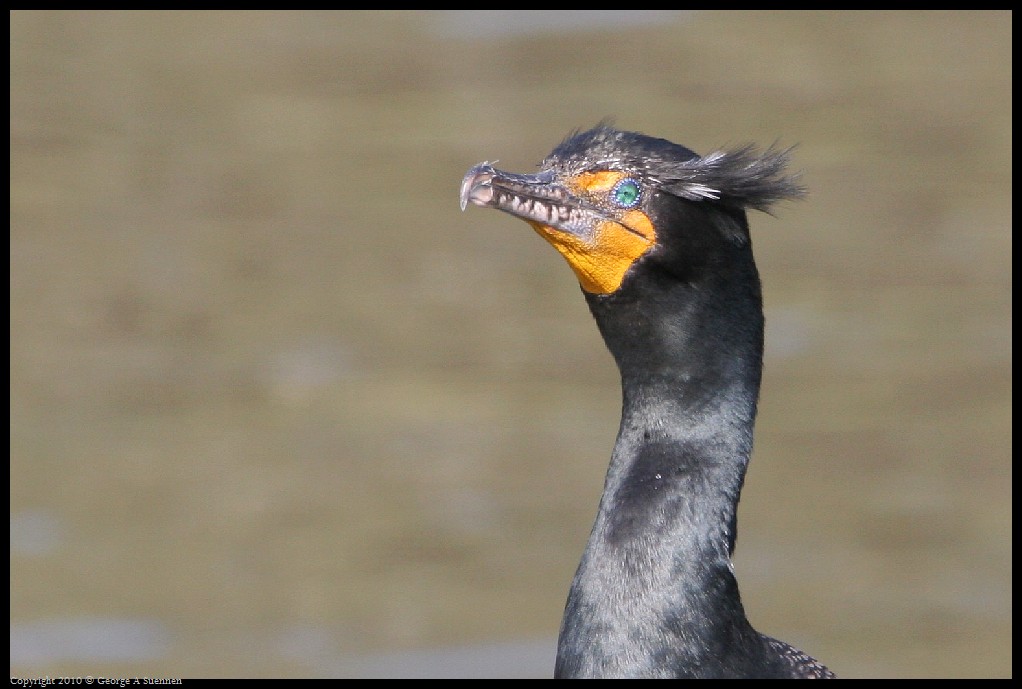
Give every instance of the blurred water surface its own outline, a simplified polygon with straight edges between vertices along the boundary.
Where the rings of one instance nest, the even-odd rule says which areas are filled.
[[[699,151],[745,142],[796,144],[811,198],[751,219],[766,299],[768,349],[755,452],[742,500],[736,565],[747,611],[758,629],[803,647],[845,677],[1011,676],[1011,14],[1007,12],[11,12],[11,676],[548,676],[565,595],[594,515],[618,421],[618,380],[568,268],[525,224],[497,213],[459,212],[457,190],[464,171],[482,159],[527,172],[568,132],[612,115],[619,126],[669,138]]]

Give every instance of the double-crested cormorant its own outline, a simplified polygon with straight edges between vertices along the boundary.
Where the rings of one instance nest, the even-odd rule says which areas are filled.
[[[832,678],[832,672],[805,653],[756,631],[746,618],[731,561],[735,542],[737,505],[751,451],[762,364],[764,322],[760,283],[752,252],[746,209],[768,210],[772,203],[804,194],[796,179],[785,172],[789,151],[748,147],[702,156],[669,141],[602,125],[570,136],[554,149],[535,174],[511,174],[483,162],[464,176],[460,198],[463,210],[468,203],[501,210],[526,221],[564,256],[576,274],[596,323],[621,372],[623,395],[622,418],[596,520],[570,590],[559,635],[555,677],[693,677]]]

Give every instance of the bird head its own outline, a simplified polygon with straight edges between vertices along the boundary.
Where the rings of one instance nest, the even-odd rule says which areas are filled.
[[[794,177],[785,174],[790,150],[769,149],[759,153],[752,145],[702,156],[667,140],[603,125],[570,135],[545,158],[536,174],[505,173],[486,162],[472,167],[463,179],[460,197],[462,210],[469,204],[494,208],[523,219],[565,257],[585,291],[596,296],[616,293],[637,264],[657,260],[674,271],[713,259],[717,243],[741,245],[749,238],[744,209],[766,210],[776,201],[805,194]]]

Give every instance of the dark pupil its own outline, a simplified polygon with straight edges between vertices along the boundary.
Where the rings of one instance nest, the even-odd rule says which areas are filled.
[[[623,207],[630,207],[636,204],[639,197],[639,187],[633,180],[624,180],[617,185],[614,190],[614,198],[617,203]]]

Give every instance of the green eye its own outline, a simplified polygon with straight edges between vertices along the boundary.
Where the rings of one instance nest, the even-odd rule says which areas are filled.
[[[641,191],[637,182],[629,178],[625,178],[618,182],[614,187],[612,191],[612,198],[621,208],[631,208],[637,205],[641,196]]]

